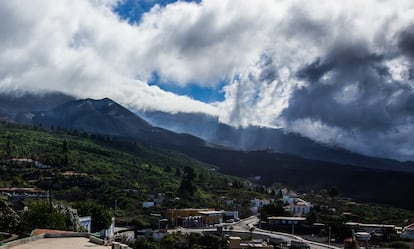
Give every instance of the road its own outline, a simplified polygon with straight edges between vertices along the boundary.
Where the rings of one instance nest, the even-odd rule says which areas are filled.
[[[253,225],[258,224],[259,220],[256,216],[252,216],[245,219],[240,220],[239,222],[231,223],[226,223],[219,225],[223,227],[225,232],[230,233],[249,233],[254,234],[258,236],[266,237],[270,239],[282,239],[285,241],[289,242],[292,240],[302,241],[308,244],[313,249],[339,249],[339,247],[324,244],[306,240],[298,236],[290,234],[270,231],[257,228]],[[178,229],[183,233],[200,233],[208,231],[216,231],[218,227],[211,227],[207,228],[182,228]],[[232,226],[232,230],[228,229]]]

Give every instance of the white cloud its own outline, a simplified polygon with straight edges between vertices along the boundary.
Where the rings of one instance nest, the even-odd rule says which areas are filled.
[[[413,113],[408,110],[413,97],[413,57],[410,53],[410,28],[414,23],[414,3],[409,0],[394,1],[354,0],[343,2],[324,0],[281,0],[277,1],[259,0],[233,1],[205,0],[200,3],[177,2],[164,7],[156,6],[141,19],[140,23],[132,25],[120,19],[111,9],[117,0],[31,0],[0,1],[0,90],[21,89],[37,91],[57,90],[83,97],[111,97],[120,102],[136,108],[153,109],[168,111],[201,111],[219,115],[221,120],[237,125],[257,124],[282,127],[306,134],[315,139],[337,143],[351,130],[357,145],[343,142],[344,146],[353,147],[362,152],[377,154],[380,149],[372,149],[366,141],[378,144],[390,142],[391,156],[398,158],[409,158],[413,144],[404,140],[404,134],[412,130]],[[223,102],[211,104],[202,103],[185,96],[178,96],[147,84],[155,71],[164,83],[184,85],[192,83],[213,87],[223,80],[230,82],[222,88],[226,97]],[[318,98],[335,99],[343,113],[337,115]],[[373,120],[382,124],[373,134],[366,131]],[[347,123],[340,115],[356,121],[364,110],[366,119]],[[408,42],[402,43],[400,33],[408,28]],[[360,112],[347,111],[346,106],[354,104]],[[374,79],[376,83],[371,87],[367,82]],[[299,112],[303,105],[306,114]],[[348,54],[361,54],[351,58]],[[401,149],[391,149],[402,145]]]
[[[161,90],[156,86],[151,87],[141,81],[148,78],[153,68],[148,69],[144,66],[149,59],[139,53],[147,48],[142,44],[143,36],[139,28],[123,22],[110,10],[115,1],[42,1],[9,1],[0,3],[1,19],[0,30],[2,39],[0,41],[0,87],[3,91],[21,89],[36,91],[57,90],[83,97],[111,97],[121,102],[137,108],[156,109],[173,112],[181,110],[214,113],[215,108],[207,104],[193,100],[185,96],[178,96]]]

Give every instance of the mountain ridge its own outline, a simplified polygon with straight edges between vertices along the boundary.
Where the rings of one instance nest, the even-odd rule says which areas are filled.
[[[302,157],[307,159],[324,161],[348,165],[352,165],[370,168],[390,169],[390,165],[395,170],[414,172],[414,162],[402,162],[392,159],[368,156],[349,151],[345,149],[326,145],[312,140],[299,134],[286,132],[285,130],[265,127],[250,126],[245,128],[235,127],[219,122],[218,118],[206,114],[180,113],[173,114],[157,111],[138,111],[137,114],[153,125],[157,126],[177,132],[187,131],[192,135],[199,137],[211,143],[220,145],[238,150],[254,151],[255,150],[268,150],[280,153],[293,155]]]
[[[0,110],[7,110],[6,114],[0,115],[0,119],[17,123],[41,125],[46,127],[59,126],[83,131],[127,138],[139,138],[148,143],[160,143],[205,146],[203,145],[249,151],[264,150],[302,157],[302,158],[372,168],[410,172],[414,172],[414,162],[401,162],[391,159],[370,157],[342,149],[324,145],[302,136],[279,129],[252,126],[244,128],[237,128],[219,122],[218,118],[207,114],[197,113],[179,113],[173,114],[157,111],[132,111],[115,102],[109,98],[104,98],[100,100],[89,99],[77,100],[73,97],[58,93],[50,93],[41,95],[31,94],[12,96],[5,94],[0,94]]]
[[[406,199],[414,187],[414,183],[410,180],[414,175],[413,171],[401,171],[391,165],[387,168],[380,168],[356,166],[348,164],[341,164],[317,160],[312,160],[293,155],[277,153],[268,149],[250,151],[238,150],[216,146],[201,139],[187,134],[179,134],[165,129],[152,126],[135,114],[110,99],[106,98],[99,100],[88,99],[72,101],[58,106],[47,111],[34,113],[34,123],[47,129],[61,124],[63,128],[71,129],[92,134],[100,134],[106,136],[111,136],[116,139],[141,143],[151,150],[159,148],[185,154],[202,162],[217,166],[221,172],[237,176],[247,177],[261,175],[262,179],[260,183],[268,185],[276,182],[280,182],[288,186],[309,191],[313,189],[329,188],[336,185],[342,193],[361,200],[398,205],[398,206],[414,208],[414,202]],[[135,129],[127,130],[130,121]],[[389,160],[399,165],[404,165],[400,162]]]
[[[76,129],[85,132],[118,137],[125,139],[136,139],[144,142],[153,143],[179,145],[203,145],[207,143],[204,140],[187,134],[178,134],[168,130],[152,126],[135,114],[109,98],[105,98],[100,100],[88,99],[76,100],[65,103],[45,112],[37,113],[33,118],[33,125],[41,125],[48,128],[57,126],[70,129]]]

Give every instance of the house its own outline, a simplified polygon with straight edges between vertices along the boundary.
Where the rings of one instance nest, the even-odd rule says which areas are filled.
[[[12,197],[25,198],[43,198],[47,197],[47,195],[44,191],[38,190],[34,188],[0,188],[0,191],[1,195]]]
[[[142,207],[145,208],[150,208],[155,206],[155,202],[145,201],[147,202],[143,202]]]
[[[231,220],[238,221],[239,219],[239,212],[237,211],[225,211],[224,214],[224,220],[226,221]]]
[[[165,217],[171,220],[171,219],[175,219],[177,217],[183,217],[196,216],[201,211],[211,211],[215,209],[205,208],[200,209],[190,208],[185,208],[183,209],[168,209],[165,214]]]
[[[223,222],[224,218],[225,211],[217,211],[213,209],[194,209],[191,208],[187,209],[168,209],[165,214],[168,220],[173,223],[177,226],[188,227],[198,227],[211,225],[218,224]]]
[[[312,207],[311,203],[305,201],[299,198],[293,198],[292,197],[293,201],[289,201],[290,203],[289,205],[285,207],[286,210],[290,212],[295,216],[300,216],[298,217],[306,216],[310,211]]]
[[[371,234],[376,233],[382,234],[383,233],[388,230],[389,231],[396,231],[396,227],[395,225],[379,224],[370,224],[362,223],[348,222],[344,224],[356,231],[362,232],[366,232]]]
[[[210,211],[202,211],[198,213],[203,217],[203,223],[208,226],[209,225],[213,225],[223,223],[223,220],[225,211],[217,211],[214,210]]]
[[[101,230],[99,233],[101,238],[105,238],[111,240],[114,238],[115,230],[115,219],[113,216],[112,221],[112,222],[110,226],[106,229]]]
[[[29,166],[33,165],[35,168],[42,169],[50,169],[51,167],[50,165],[46,165],[32,159],[24,158],[15,158],[8,160],[8,162],[19,166]]]
[[[36,161],[34,166],[39,169],[49,169],[52,167],[49,165],[43,164],[39,162]]]
[[[297,225],[305,224],[306,218],[302,217],[283,217],[279,216],[277,217],[268,217],[268,224],[271,225],[293,225],[291,224]]]
[[[165,217],[172,223],[176,225],[174,226],[191,227],[197,227],[204,226],[203,222],[202,217],[199,213],[201,211],[211,211],[215,209],[198,209],[188,208],[186,209],[168,209],[165,214]]]
[[[91,216],[86,216],[84,217],[79,217],[79,222],[82,227],[86,229],[85,230],[89,233],[91,233],[91,226],[92,220]]]
[[[242,241],[240,237],[232,236],[228,238],[227,245],[229,249],[247,249],[252,248],[268,249],[272,249],[275,248],[271,245],[267,244],[267,242],[260,240]]]
[[[265,205],[266,205],[270,204],[270,200],[264,199],[260,199],[254,198],[256,199],[250,200],[251,206],[251,207],[255,207],[260,208],[264,206]]]
[[[199,215],[194,215],[196,216],[178,217],[176,217],[175,221],[175,225],[188,228],[189,227],[202,227],[206,226],[204,224],[203,216]]]
[[[399,236],[402,238],[414,239],[414,223],[413,223],[405,227],[404,228],[402,234]]]
[[[267,225],[269,229],[274,230],[282,231],[291,233],[295,233],[295,231],[299,230],[299,231],[303,230],[306,220],[306,218],[302,217],[284,217],[278,216],[280,217],[268,217],[267,220]]]
[[[85,177],[89,175],[86,173],[80,172],[70,171],[66,171],[60,174],[65,177]]]
[[[300,216],[298,217],[306,216],[310,211],[312,207],[313,207],[311,203],[304,200],[300,198],[287,196],[288,195],[284,195],[283,198],[283,202],[286,206],[284,207],[286,211],[290,212],[291,213],[295,216]]]
[[[263,207],[265,205],[267,205],[271,203],[271,201],[266,199],[259,199],[255,198],[255,199],[250,200],[250,210],[253,215],[256,215],[258,213],[259,209]]]

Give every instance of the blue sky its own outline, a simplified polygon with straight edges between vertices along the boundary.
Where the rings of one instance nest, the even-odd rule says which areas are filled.
[[[119,15],[122,19],[126,20],[130,23],[136,23],[140,21],[142,14],[149,11],[153,6],[157,4],[162,7],[172,3],[177,2],[177,0],[165,0],[161,1],[151,0],[124,0],[118,3],[114,8],[113,11]],[[182,2],[200,2],[200,0],[182,0]]]
[[[160,77],[157,73],[153,73],[152,79],[147,83],[150,85],[156,85],[163,90],[174,93],[178,95],[182,95],[189,96],[195,100],[199,100],[206,103],[211,103],[225,100],[224,99],[224,91],[220,90],[227,82],[221,81],[215,86],[202,86],[198,84],[194,83],[189,83],[183,86],[179,85],[174,82],[165,83],[160,81]]]
[[[225,82],[219,82],[213,86],[200,86],[194,82],[190,82],[183,86],[174,82],[161,82],[157,73],[155,71],[149,85],[156,85],[162,89],[179,95],[184,95],[203,102],[210,103],[224,100],[224,93],[221,89],[225,84]],[[169,4],[176,2],[176,0],[165,0],[161,1],[149,0],[126,0],[121,2],[114,7],[113,11],[119,15],[122,19],[127,21],[131,24],[136,24],[140,22],[142,15],[146,12],[150,11],[152,7],[157,4],[163,7]],[[200,2],[200,0],[185,0],[184,2]]]
[[[237,126],[259,125],[284,128],[323,143],[331,143],[362,154],[414,160],[414,140],[410,139],[414,131],[414,16],[410,10],[414,9],[414,1],[351,0],[345,1],[319,0],[296,0],[282,1],[260,0],[202,0],[202,4],[190,4],[186,1],[120,0],[117,6],[111,5],[118,0],[77,0],[65,1],[43,0],[41,9],[38,1],[14,0],[0,2],[0,92],[21,90],[34,92],[59,91],[81,98],[100,98],[109,97],[133,110],[155,110],[169,112],[199,112],[217,116],[221,122]],[[156,11],[148,12],[156,3],[161,7]]]

